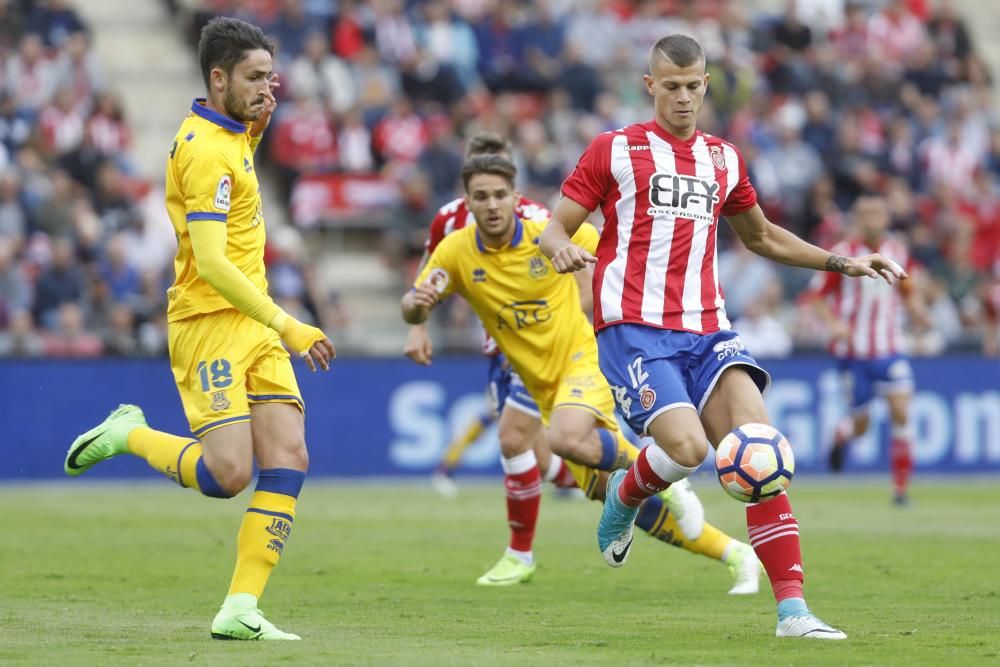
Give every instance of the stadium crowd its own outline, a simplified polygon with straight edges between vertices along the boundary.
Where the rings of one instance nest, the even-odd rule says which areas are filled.
[[[932,327],[912,333],[915,354],[933,354],[950,347],[1000,354],[1000,120],[993,111],[993,76],[975,48],[966,21],[947,0],[790,0],[783,15],[757,15],[735,0],[425,0],[203,0],[172,5],[194,39],[206,18],[222,13],[257,22],[276,40],[281,103],[262,150],[289,199],[289,215],[297,227],[275,235],[268,258],[272,289],[287,308],[321,319],[329,308],[303,258],[301,234],[320,235],[319,228],[363,226],[380,230],[386,261],[405,268],[399,284],[410,278],[436,208],[457,196],[464,138],[483,129],[509,136],[515,144],[522,192],[551,206],[566,175],[594,134],[650,117],[651,106],[638,74],[645,72],[648,46],[669,32],[691,33],[705,46],[711,79],[700,128],[735,141],[747,158],[762,205],[771,219],[828,248],[848,232],[850,203],[862,192],[883,193],[891,205],[894,229],[906,237],[922,269],[914,281],[932,310]],[[90,32],[67,0],[0,0],[0,356],[164,354],[164,291],[170,280],[172,247],[148,253],[150,212],[149,182],[129,164],[129,125],[90,48]],[[719,262],[730,316],[757,357],[816,348],[824,333],[811,310],[797,303],[810,273],[782,267],[748,253],[722,228]],[[356,202],[343,194],[351,183],[364,185]]]

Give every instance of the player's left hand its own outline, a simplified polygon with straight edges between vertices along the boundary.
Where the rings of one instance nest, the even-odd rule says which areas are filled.
[[[277,104],[275,92],[280,86],[280,82],[278,82],[278,74],[274,73],[268,81],[269,90],[264,99],[264,108],[261,114],[251,125],[249,131],[250,136],[257,137],[261,135],[269,125],[272,115],[276,108]]]
[[[301,355],[309,367],[311,371],[315,372],[318,367],[325,371],[329,370],[329,364],[336,356],[336,352],[332,341],[328,338],[323,338],[312,345],[312,347]]]
[[[567,273],[581,270],[589,264],[596,263],[598,259],[585,249],[573,243],[569,243],[555,253],[551,258],[551,262],[558,273]]]
[[[847,258],[841,270],[844,274],[853,277],[865,276],[877,279],[881,277],[891,286],[897,280],[907,279],[908,275],[898,263],[879,254],[875,253],[867,256],[852,258]]]

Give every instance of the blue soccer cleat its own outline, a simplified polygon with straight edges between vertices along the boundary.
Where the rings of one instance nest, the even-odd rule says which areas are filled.
[[[607,483],[604,505],[597,531],[599,549],[608,565],[615,568],[622,567],[627,560],[633,539],[633,527],[639,508],[626,506],[618,499],[618,490],[627,472],[626,470],[617,470],[611,474]]]

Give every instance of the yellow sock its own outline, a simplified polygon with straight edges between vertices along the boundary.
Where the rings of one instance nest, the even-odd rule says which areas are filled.
[[[620,431],[603,428],[596,428],[596,434],[601,448],[601,458],[595,467],[601,470],[609,471],[628,468],[638,457],[639,451]]]
[[[626,438],[622,432],[616,431],[616,440],[618,447],[618,463],[617,468],[623,469],[631,466],[639,456],[640,450]]]
[[[260,470],[257,486],[240,527],[237,543],[237,560],[228,595],[248,593],[260,598],[272,571],[283,551],[294,521],[296,500],[304,478],[304,472],[286,469]]]
[[[154,430],[147,427],[137,427],[129,433],[127,445],[130,452],[146,460],[149,465],[183,487],[190,487],[202,492],[197,469],[202,456],[202,446],[200,442],[191,438],[186,438]]]
[[[464,452],[482,433],[485,429],[484,418],[479,418],[474,421],[465,431],[461,437],[450,443],[443,457],[441,464],[443,468],[452,469],[457,467],[459,461]]]
[[[573,462],[568,459],[563,459],[574,478],[578,486],[588,498],[595,499],[595,496],[600,488],[601,471]]]
[[[636,526],[642,529],[654,538],[693,553],[702,555],[722,561],[724,553],[732,538],[727,535],[706,521],[699,537],[694,540],[687,539],[666,505],[659,496],[653,496],[644,502],[636,519]]]

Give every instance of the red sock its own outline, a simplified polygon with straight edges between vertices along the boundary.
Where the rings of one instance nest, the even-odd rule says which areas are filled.
[[[522,473],[505,475],[506,501],[507,505],[508,521],[511,531],[510,548],[517,551],[531,552],[540,505],[541,489],[541,479],[538,467],[534,467]]]
[[[564,460],[560,458],[558,471],[552,479],[552,484],[558,488],[563,488],[570,489],[579,487],[572,473]]]
[[[654,472],[648,460],[648,453],[652,446],[642,449],[635,462],[628,468],[624,479],[618,490],[618,497],[621,502],[631,507],[638,507],[647,498],[666,489],[671,483],[663,479]]]
[[[907,489],[909,476],[913,468],[913,463],[911,453],[911,445],[908,439],[904,438],[893,438],[890,447],[890,458],[891,470],[895,493],[898,495],[905,495]]]
[[[803,598],[802,586],[804,578],[800,548],[798,524],[793,514],[787,495],[783,493],[774,498],[760,503],[748,506],[746,510],[747,525],[750,542],[767,573],[777,602],[790,598]]]

